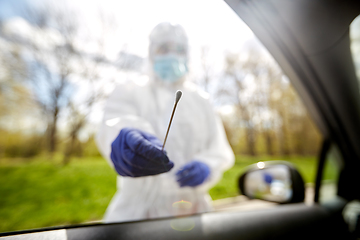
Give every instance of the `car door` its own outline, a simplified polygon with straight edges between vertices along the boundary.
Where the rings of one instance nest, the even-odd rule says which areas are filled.
[[[351,190],[349,182],[359,182],[354,171],[359,165],[360,148],[358,148],[360,139],[360,128],[358,124],[360,117],[360,101],[358,81],[355,72],[354,64],[351,55],[349,33],[349,26],[360,11],[360,3],[356,1],[303,1],[295,2],[283,0],[275,1],[244,1],[228,0],[227,2],[233,9],[249,26],[272,54],[295,87],[317,125],[326,139],[337,144],[343,156],[346,163],[339,180],[339,195],[349,199],[359,198],[359,192]]]
[[[358,1],[308,0],[303,1],[281,0],[226,0],[227,4],[244,20],[278,62],[297,90],[325,138],[319,158],[319,162],[315,192],[315,204],[310,206],[302,203],[279,205],[270,209],[241,212],[215,212],[180,218],[171,218],[112,224],[99,224],[52,228],[0,234],[0,236],[10,239],[14,237],[26,239],[30,237],[48,239],[243,239],[351,239],[352,237],[343,218],[342,212],[348,201],[359,198],[360,191],[350,187],[360,182],[357,172],[360,156],[360,125],[360,98],[358,84],[349,46],[349,24],[360,12],[360,5]],[[338,147],[342,160],[342,167],[338,169],[340,178],[337,183],[338,193],[328,201],[322,201],[319,195],[322,184],[322,173],[332,146]]]

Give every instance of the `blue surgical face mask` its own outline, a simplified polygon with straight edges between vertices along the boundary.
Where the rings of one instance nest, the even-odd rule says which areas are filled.
[[[153,69],[156,74],[159,78],[165,82],[175,82],[183,77],[188,71],[187,62],[185,57],[179,57],[172,55],[165,55],[161,56],[157,56],[154,58]]]

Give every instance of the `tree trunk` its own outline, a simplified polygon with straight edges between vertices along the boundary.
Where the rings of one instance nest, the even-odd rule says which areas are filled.
[[[248,154],[252,155],[250,156],[254,156],[256,155],[255,146],[255,132],[254,128],[249,127],[246,129],[246,133],[247,137],[246,135],[248,150]]]
[[[274,156],[273,145],[273,140],[271,134],[271,132],[269,131],[265,131],[264,133],[265,137],[266,145],[267,154],[272,156],[273,154]]]
[[[280,130],[280,151],[283,156],[288,156],[290,155],[289,142],[288,142],[289,140],[287,124],[288,122],[287,123],[288,118],[286,118],[285,113],[281,111],[279,113],[281,117],[282,121],[282,126]]]
[[[64,155],[63,161],[63,165],[66,165],[70,163],[74,148],[76,137],[75,135],[72,135],[70,141],[67,145]]]
[[[56,150],[56,124],[57,120],[56,120],[52,122],[49,127],[49,151],[50,153],[54,153]]]
[[[76,141],[78,138],[78,134],[80,130],[81,130],[85,123],[85,118],[80,118],[72,127],[72,129],[70,133],[70,139],[69,143],[68,143],[64,154],[63,163],[65,165],[69,163],[71,159],[71,157],[74,153],[74,149],[76,142]],[[77,145],[79,145],[77,150],[79,150],[78,155],[78,156],[82,155],[82,150],[80,146],[80,144]]]
[[[303,157],[304,153],[304,146],[306,137],[303,136],[307,133],[304,131],[300,131],[295,133],[295,151],[297,155],[302,155]]]
[[[49,151],[50,153],[54,153],[56,151],[57,143],[57,127],[58,113],[58,109],[56,106],[55,109],[53,113],[52,120],[52,121],[49,125]]]
[[[285,156],[289,156],[290,154],[288,139],[287,130],[285,126],[283,126],[282,129],[280,136],[280,150],[282,155]]]

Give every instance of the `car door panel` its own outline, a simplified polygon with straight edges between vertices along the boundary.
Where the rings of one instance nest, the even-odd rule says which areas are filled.
[[[74,240],[129,239],[147,239],[151,240],[174,239],[237,239],[245,240],[250,239],[319,239],[339,237],[339,239],[348,239],[346,226],[342,220],[341,213],[346,201],[338,199],[326,205],[322,206],[316,204],[312,206],[308,206],[302,203],[296,204],[289,204],[279,205],[269,209],[260,210],[229,212],[219,212],[207,213],[181,218],[170,218],[133,222],[106,224],[101,224],[66,227],[66,240]],[[193,229],[177,229],[176,225],[180,221],[182,225],[187,224]],[[23,232],[24,239],[28,239],[31,235],[31,231]],[[54,229],[48,229],[48,236],[54,236]],[[21,233],[15,232],[0,240],[11,239],[11,235]],[[36,233],[43,231],[42,229],[34,231]],[[46,231],[42,238],[46,239]],[[4,236],[7,234],[3,232],[0,236]]]
[[[346,239],[346,227],[342,220],[341,213],[344,203],[342,202],[332,203],[330,208],[319,206],[321,205],[307,206],[304,204],[292,204],[277,206],[271,209],[242,212],[231,212],[211,213],[188,217],[185,220],[194,223],[194,228],[189,231],[178,231],[173,228],[174,219],[167,219],[128,223],[116,224],[105,226],[100,225],[78,229],[71,229],[67,230],[68,240],[77,239],[145,239],[158,239],[156,240],[166,239],[265,239],[323,239],[327,237],[332,240],[335,235],[342,239]]]

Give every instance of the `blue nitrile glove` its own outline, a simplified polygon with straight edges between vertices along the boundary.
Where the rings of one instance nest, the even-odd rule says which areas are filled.
[[[115,168],[119,175],[123,176],[136,177],[155,175],[170,171],[174,165],[168,158],[165,152],[161,150],[162,145],[159,139],[153,135],[133,128],[123,128],[112,144],[111,158]]]
[[[189,186],[194,187],[199,185],[203,183],[209,175],[210,173],[210,169],[207,164],[197,161],[192,161],[184,166],[184,167],[177,172],[177,181],[181,187]]]
[[[268,173],[264,173],[263,175],[263,179],[265,183],[270,184],[272,183],[273,179],[272,175]]]

